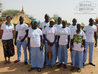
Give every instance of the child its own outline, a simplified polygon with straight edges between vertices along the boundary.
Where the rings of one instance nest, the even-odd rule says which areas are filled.
[[[64,68],[66,68],[67,61],[68,57],[67,49],[69,48],[70,36],[70,30],[67,26],[66,28],[66,21],[62,21],[62,26],[58,31],[58,36],[59,34],[58,39],[58,43],[57,41],[58,45],[58,55],[59,65],[57,66],[58,68],[61,67],[63,61],[64,63]]]
[[[39,22],[37,21],[39,20],[34,20],[33,22],[32,20],[32,24],[31,22],[32,26],[29,30],[28,37],[28,48],[31,53],[31,68],[28,70],[29,72],[33,70],[33,68],[37,67],[39,73],[41,70],[42,67],[43,69],[44,61],[44,57],[42,49],[43,47],[42,35],[42,31],[38,28],[37,27]]]
[[[72,64],[73,62],[73,66],[71,70],[72,71],[75,69],[76,63],[75,63],[77,60],[78,59],[78,67],[77,71],[79,72],[82,70],[79,68],[83,68],[83,50],[85,53],[86,48],[85,47],[85,38],[86,40],[85,34],[81,29],[81,24],[77,24],[77,30],[73,32],[73,35],[71,37],[71,48],[70,48],[72,52],[73,57],[72,61],[73,60]],[[76,54],[78,57],[77,59]]]

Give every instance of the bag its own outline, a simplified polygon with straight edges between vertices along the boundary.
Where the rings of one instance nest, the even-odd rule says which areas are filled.
[[[48,50],[47,57],[48,55],[48,60],[51,61],[52,57],[51,47],[49,46],[48,45]],[[50,50],[50,51],[49,52],[49,50]]]

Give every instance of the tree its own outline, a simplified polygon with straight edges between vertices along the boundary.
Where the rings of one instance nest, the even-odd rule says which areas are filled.
[[[54,22],[57,23],[57,20],[59,16],[56,14],[54,14],[52,18],[56,21]]]
[[[14,17],[17,13],[21,12],[18,10],[7,10],[2,12],[2,17],[5,17],[9,15],[9,16]]]

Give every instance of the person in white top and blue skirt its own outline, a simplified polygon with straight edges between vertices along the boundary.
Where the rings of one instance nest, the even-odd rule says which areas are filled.
[[[28,70],[29,72],[32,71],[36,66],[39,73],[41,70],[42,67],[43,69],[44,61],[43,48],[42,34],[42,31],[38,28],[38,24],[39,24],[38,20],[35,20],[31,22],[32,27],[29,28],[28,37],[28,48],[31,53],[31,68]]]
[[[81,70],[82,67],[83,69],[83,53],[87,52],[86,51],[85,39],[86,39],[85,33],[81,30],[81,24],[77,24],[77,30],[73,32],[73,34],[71,36],[71,48],[70,49],[72,53],[73,58],[72,59],[73,63],[72,61],[73,65],[73,66],[71,70],[72,72],[74,70],[76,65],[77,65],[76,62],[78,59],[78,67],[77,72],[80,72]],[[78,56],[78,57],[77,58],[77,56]]]

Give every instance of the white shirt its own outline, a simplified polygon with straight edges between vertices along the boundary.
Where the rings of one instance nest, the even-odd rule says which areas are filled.
[[[13,35],[12,31],[14,30],[14,26],[11,22],[9,26],[7,23],[8,22],[4,23],[1,25],[1,30],[3,30],[2,40],[6,40],[13,39]]]
[[[42,30],[43,33],[44,31],[44,30],[48,25],[49,27],[49,21],[47,24],[44,20],[44,22],[40,23],[40,27]]]
[[[90,25],[86,25],[83,30],[86,32],[86,41],[89,42],[94,42],[94,32],[97,32],[97,27],[95,25],[91,26]]]
[[[76,25],[74,26],[75,25],[71,25],[69,26],[71,33],[72,36],[73,32],[77,30],[77,26]]]
[[[63,27],[62,26],[62,24],[56,24],[53,26],[57,28],[57,36],[58,34],[59,28]],[[56,43],[58,39],[59,38],[57,38]]]
[[[55,38],[55,37],[57,34],[57,30],[54,26],[52,27],[48,27],[50,26],[46,27],[44,33],[42,34],[45,34],[47,39],[51,42],[54,42]]]
[[[39,28],[35,29],[33,29],[30,27],[29,29],[28,36],[30,39],[30,46],[33,47],[40,47],[41,45],[41,41],[40,36],[42,36],[42,32]]]
[[[82,44],[80,43],[77,44],[75,41],[73,44],[73,50],[82,51],[84,50],[84,47],[81,47]],[[78,32],[74,31],[71,37],[72,40],[74,36],[75,35],[79,35],[83,36],[83,40],[87,39],[86,38],[85,34],[81,29],[80,33],[76,33]]]
[[[70,35],[70,29],[67,27],[63,28],[61,28],[58,30],[58,34],[60,37],[59,41],[59,45],[67,45],[68,43],[68,35]]]
[[[22,24],[17,24],[16,27],[16,31],[18,31],[17,41],[18,40],[22,40],[20,39],[24,38],[25,34],[26,34],[26,30],[28,30],[28,25],[24,23]]]

